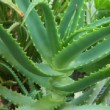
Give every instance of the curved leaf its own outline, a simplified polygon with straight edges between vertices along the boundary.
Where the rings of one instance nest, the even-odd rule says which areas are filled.
[[[54,19],[53,13],[51,11],[48,5],[47,5],[43,3],[41,3],[40,6],[42,9],[43,10],[46,23],[46,28],[48,36],[49,43],[49,47],[51,48],[52,53],[52,57],[57,53],[60,48],[58,40],[58,38],[56,26]]]
[[[109,65],[105,67],[104,68],[99,70],[99,71],[92,73],[88,76],[83,77],[85,78],[80,79],[77,81],[73,81],[69,78],[64,78],[66,79],[62,78],[64,79],[60,78],[55,80],[53,80],[53,86],[60,90],[64,91],[73,92],[77,92],[82,90],[89,86],[94,84],[95,83],[104,79],[110,77],[110,66]]]
[[[16,2],[22,10],[22,11],[28,15],[25,16],[28,16],[26,20],[26,24],[29,31],[31,35],[32,36],[30,36],[33,42],[35,47],[44,59],[45,60],[48,62],[51,62],[51,57],[52,59],[53,54],[57,52],[59,48],[58,38],[55,27],[55,23],[53,21],[53,17],[51,12],[47,5],[46,5],[40,1],[36,1],[32,2],[29,6],[29,2],[26,0],[16,0]],[[39,4],[42,8],[43,9],[46,20],[46,29],[43,25],[43,24],[40,19],[38,15],[35,11],[34,9],[33,9],[36,4]],[[53,25],[52,27],[50,26]],[[35,4],[33,4],[34,2]],[[26,12],[27,10],[27,14]]]
[[[105,79],[97,83],[96,84],[94,87],[94,89],[92,93],[90,95],[88,99],[87,101],[86,99],[86,104],[92,104],[97,103],[97,99],[102,95],[103,96],[104,95],[104,91],[106,91],[107,87],[105,86],[109,85],[110,78],[106,78],[108,79]]]
[[[6,34],[6,30],[1,26],[0,27],[0,35],[1,33],[0,37],[3,42],[6,46],[7,48],[15,59],[25,68],[29,71],[35,74],[43,76],[52,76],[50,75],[55,76],[53,75],[57,76],[57,75],[61,75],[62,74],[58,74],[56,75],[56,74],[56,73],[52,75],[51,73],[47,73],[43,72],[30,60],[29,59],[25,54],[23,51],[14,39],[15,38],[12,38],[7,32]]]
[[[71,65],[72,60],[75,64],[76,62],[75,63],[74,59],[77,59],[78,55],[79,55],[85,50],[92,45],[101,39],[105,37],[110,34],[110,26],[108,26],[108,27],[100,29],[101,30],[96,30],[91,33],[88,34],[81,37],[78,38],[80,39],[74,40],[73,39],[73,43],[70,44],[59,52],[53,59],[53,63],[55,67],[56,65],[56,67],[61,69],[62,68],[66,68],[66,65],[67,67],[70,63]],[[72,66],[74,67],[73,64]],[[79,61],[80,63],[80,60]]]
[[[61,22],[59,29],[59,31],[61,39],[65,39],[66,35],[65,35],[68,30],[69,30],[69,34],[72,32],[74,32],[77,26],[77,25],[81,11],[84,1],[85,0],[71,0],[70,3],[70,4],[65,15],[64,16],[63,20]]]
[[[110,17],[105,17],[107,18],[104,18],[97,20],[92,23],[88,25],[87,26],[87,27],[94,28],[99,27],[97,26],[102,26],[108,23],[110,23]]]
[[[48,77],[42,77],[38,75],[32,73],[26,69],[15,59],[7,48],[3,43],[0,38],[0,56],[1,56],[9,63],[14,67],[18,70],[16,71],[20,71],[21,73],[32,81],[39,84],[40,85],[44,86],[48,88],[50,88],[49,79]]]
[[[14,92],[10,90],[5,87],[4,88],[1,84],[0,87],[0,95],[2,96],[16,105],[21,105],[19,106],[28,105],[32,103],[35,103],[37,101],[30,98],[32,97],[22,95],[22,94],[15,92]],[[19,100],[18,101],[18,99],[19,99]]]
[[[52,54],[48,52],[50,52],[49,48],[48,44],[49,46],[48,37],[46,31],[46,30],[43,25],[36,11],[34,10],[32,10],[28,16],[26,20],[26,24],[31,36],[30,36],[36,49],[37,50],[38,50],[42,57],[47,61],[49,61],[51,57],[50,55]],[[15,0],[20,9],[24,12],[22,13],[26,13],[27,10],[29,6],[30,2],[29,0]]]
[[[50,9],[48,5],[41,1],[33,1],[29,6],[25,14],[25,17],[23,21],[27,21],[26,20],[33,9],[36,5],[41,6],[39,7],[43,10],[45,21],[46,29],[48,37],[49,46],[48,49],[49,47],[51,52],[49,52],[53,55],[52,56],[57,53],[59,49],[59,45],[57,32],[56,27],[54,20],[54,18],[53,14]]]
[[[69,64],[66,70],[72,70],[73,68],[76,69],[74,68],[84,67],[86,65],[92,64],[96,62],[109,55],[110,53],[110,47],[109,49],[110,43],[110,38],[107,39],[106,39],[101,43],[100,43],[91,49],[81,54],[75,59],[74,60],[74,61],[70,63],[70,66]]]
[[[51,95],[49,95],[45,96],[41,99],[35,103],[33,104],[27,105],[29,106],[25,105],[27,106],[22,106],[15,110],[54,110],[52,109],[56,108],[61,105],[64,101],[64,97],[57,96],[54,94]]]
[[[0,63],[0,65],[4,66],[12,75],[17,82],[22,91],[25,95],[28,95],[28,92],[18,77],[12,69],[6,65],[2,63]]]

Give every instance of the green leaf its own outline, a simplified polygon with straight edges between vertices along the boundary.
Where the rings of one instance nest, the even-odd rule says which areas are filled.
[[[107,18],[103,18],[99,20],[97,20],[92,23],[88,25],[87,26],[87,27],[92,28],[94,28],[105,25],[106,24],[110,23],[110,17],[105,17]]]
[[[80,54],[77,58],[73,60],[74,61],[70,63],[72,64],[68,65],[67,69],[64,70],[71,70],[77,68],[84,67],[86,65],[90,65],[97,62],[98,61],[104,58],[110,54],[110,48],[109,50],[110,42],[110,38],[108,35],[109,38],[108,39],[104,39],[104,41],[95,46],[89,50]]]
[[[80,29],[76,31],[66,38],[65,42],[63,44],[64,47],[68,45],[68,43],[72,43],[73,39],[75,39],[75,40],[84,35],[87,33],[89,33],[94,29],[92,28],[96,29],[94,28],[100,28],[100,27],[105,25],[106,24],[110,23],[110,17],[105,17],[107,18],[103,18],[99,20],[97,20],[92,23],[87,25],[87,26],[80,28],[78,28]],[[82,20],[81,17],[80,19]]]
[[[8,63],[12,65],[12,67],[16,68],[16,70],[22,73],[22,75],[26,76],[28,78],[32,81],[39,84],[40,85],[44,86],[48,88],[50,88],[49,79],[48,77],[42,77],[33,73],[29,71],[25,68],[15,59],[7,48],[3,43],[0,38],[0,57],[1,55],[3,59],[4,58]]]
[[[64,91],[73,92],[77,92],[82,90],[91,85],[95,84],[95,83],[104,79],[110,77],[110,73],[109,75],[110,71],[110,67],[108,64],[107,66],[103,68],[96,72],[92,73],[88,76],[83,77],[85,78],[80,79],[77,81],[72,81],[72,79],[68,78],[63,79],[65,78],[61,78],[54,80],[53,81],[53,86],[58,89]]]
[[[101,103],[105,105],[106,103],[106,105],[110,105],[110,94],[109,93],[110,89],[110,85],[109,81],[110,83],[110,79],[106,85],[105,86],[103,91],[102,89],[102,94],[100,95],[97,101],[99,103]]]
[[[80,29],[74,33],[73,32],[70,36],[69,35],[65,41],[64,43],[63,41],[63,46],[65,47],[69,45],[67,44],[70,44],[74,41],[72,40],[77,40],[78,39],[82,36],[86,35],[86,34],[91,32],[93,29],[91,28],[84,28]]]
[[[79,37],[79,39],[73,40],[74,41],[70,44],[68,44],[68,46],[63,48],[53,59],[53,63],[55,67],[56,66],[58,68],[63,69],[61,68],[66,68],[70,64],[74,69],[74,65],[76,68],[75,64],[76,66],[76,62],[75,59],[77,59],[79,54],[80,57],[80,54],[84,51],[89,47],[101,39],[105,37],[110,34],[110,29],[109,25],[108,27],[97,30],[94,30],[94,31],[83,36]],[[77,63],[80,63],[80,60],[78,60],[79,62]],[[80,66],[79,64],[77,67]],[[86,62],[85,59],[84,62]],[[70,63],[72,62],[73,64]]]
[[[84,1],[85,0],[71,0],[70,3],[70,4],[65,15],[64,16],[63,20],[61,22],[59,29],[59,31],[61,39],[66,39],[64,38],[72,32],[74,32],[77,26],[78,21],[80,16],[81,11]],[[67,35],[65,34],[68,33]]]
[[[84,27],[86,23],[84,22],[86,22],[85,18],[86,20],[85,13],[86,12],[85,7],[87,6],[83,5],[79,18],[77,26],[77,29],[76,30]]]
[[[53,21],[53,17],[51,12],[47,5],[46,5],[43,3],[42,2],[40,6],[42,7],[42,8],[44,12],[44,16],[46,19],[46,29],[44,26],[40,19],[40,18],[34,9],[31,11],[31,9],[36,5],[30,4],[29,6],[29,3],[31,3],[26,0],[16,0],[16,2],[22,11],[28,15],[25,16],[28,16],[26,20],[26,24],[29,31],[31,35],[31,38],[35,47],[44,59],[45,60],[48,62],[50,62],[53,55],[53,54],[57,52],[59,48],[58,39],[56,32],[55,25]],[[54,26],[50,27],[50,24]],[[57,43],[56,47],[55,44],[55,43]],[[30,11],[30,14],[28,14],[29,13]],[[49,12],[49,17],[48,15]],[[27,13],[26,12],[27,10]]]
[[[25,18],[24,18],[23,22],[26,21],[26,20],[33,9],[37,4],[42,10],[44,14],[45,21],[46,29],[48,36],[49,47],[47,48],[51,48],[50,51],[52,52],[49,52],[53,55],[52,56],[58,52],[59,46],[58,37],[56,27],[56,25],[54,21],[54,17],[52,12],[51,11],[51,10],[48,5],[44,3],[41,1],[33,1],[29,6],[25,14]]]
[[[45,96],[35,103],[31,104],[27,106],[26,104],[26,106],[22,106],[15,110],[54,110],[52,109],[56,108],[61,105],[64,101],[64,97],[59,96],[54,94],[50,95]]]
[[[110,78],[106,78],[108,79],[105,79],[97,83],[96,84],[94,87],[94,89],[92,93],[90,95],[88,100],[86,100],[86,104],[92,104],[96,103],[98,98],[103,94],[104,94],[104,91],[106,91],[107,87],[105,86],[109,85],[110,79]],[[102,93],[101,94],[101,92],[102,92]]]
[[[68,104],[77,105],[77,106],[81,105],[86,104],[86,103],[90,96],[93,92],[93,88],[91,87],[90,89],[83,92],[83,94],[75,99],[73,99],[68,103],[64,105],[66,106],[67,105],[68,107]]]
[[[5,64],[1,63],[0,64],[1,65],[3,66],[11,73],[15,80],[18,84],[22,91],[25,95],[28,95],[28,92],[18,77],[14,71],[9,67]]]
[[[35,74],[43,76],[49,76],[47,75],[52,76],[50,75],[54,76],[55,75],[56,77],[56,73],[53,74],[53,75],[50,73],[41,72],[43,71],[39,69],[35,64],[35,63],[30,60],[29,59],[26,55],[23,50],[18,44],[16,40],[10,35],[7,33],[5,29],[1,26],[0,27],[0,35],[1,33],[0,37],[3,42],[6,46],[7,48],[15,59],[25,68],[29,71]],[[60,75],[62,74],[57,74]]]
[[[26,24],[31,36],[30,36],[36,49],[37,50],[38,50],[42,57],[47,61],[49,61],[51,57],[50,55],[52,54],[48,52],[50,52],[50,51],[48,47],[49,47],[48,44],[48,37],[46,31],[46,30],[43,25],[36,11],[34,10],[32,10],[28,16],[28,18],[26,20]],[[27,13],[26,12],[28,8],[30,3],[29,0],[16,0],[16,2],[19,7],[23,12],[23,13]]]
[[[30,98],[32,97],[22,95],[22,94],[15,92],[14,92],[11,90],[7,89],[7,88],[2,86],[1,84],[0,87],[0,95],[2,96],[16,105],[21,105],[19,106],[28,105],[32,103],[35,103],[37,101]],[[18,101],[18,99],[19,99],[19,100]]]
[[[41,64],[37,63],[36,62],[36,66],[45,73],[55,74],[59,74],[60,76],[60,74],[65,75],[65,73],[57,71],[52,68],[47,64],[39,63]]]
[[[52,56],[50,57],[52,57],[57,53],[60,48],[59,41],[58,43],[58,38],[56,26],[54,19],[53,12],[52,14],[51,10],[48,5],[47,5],[43,3],[41,3],[40,6],[42,9],[44,13],[45,20],[46,24],[46,28],[48,36],[49,44],[50,49],[51,47]]]
[[[43,1],[41,0],[42,1],[37,0],[33,0],[29,5],[25,13],[24,20],[23,18],[22,24],[24,24],[24,23],[28,17],[31,12],[35,7],[36,6]]]

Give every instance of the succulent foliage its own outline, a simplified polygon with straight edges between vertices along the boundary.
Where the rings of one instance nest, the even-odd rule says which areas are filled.
[[[105,110],[109,110],[110,100],[110,96],[109,92],[110,86],[110,67],[109,63],[104,62],[103,60],[109,58],[110,52],[110,28],[109,24],[110,20],[110,17],[103,18],[95,21],[88,25],[85,20],[86,16],[85,0],[66,0],[66,3],[59,3],[54,1],[52,5],[48,3],[50,1],[42,0],[16,0],[13,2],[10,0],[0,1],[8,5],[18,13],[21,17],[17,25],[13,24],[6,28],[3,24],[0,24],[0,67],[2,67],[11,74],[20,87],[21,93],[16,92],[7,88],[1,83],[0,86],[0,95],[8,100],[16,106],[16,110],[89,110],[99,110],[97,109]],[[71,78],[71,76],[75,70],[82,70],[87,72],[87,75],[77,80]],[[19,77],[21,75],[26,78],[27,81],[30,86],[30,91],[27,90]],[[17,31],[18,39],[12,31],[17,27],[15,26],[22,27],[20,32],[24,31],[24,36],[19,35]],[[40,93],[43,93],[39,99],[38,97],[39,93],[36,89],[32,89],[35,84],[40,85]],[[80,92],[83,92],[80,96],[76,98],[72,95]],[[56,23],[57,13],[57,10],[60,15],[59,22]],[[63,6],[62,10],[58,10],[54,7],[58,4],[58,8]],[[33,50],[35,54],[30,53],[28,56],[29,48]],[[101,60],[103,64],[100,66],[93,67],[93,65],[98,65]],[[26,43],[25,39],[28,39],[29,43]],[[25,38],[28,32],[28,38]],[[42,16],[39,15],[40,10]],[[90,68],[89,72],[86,68]],[[51,10],[55,9],[56,11]],[[23,46],[23,42],[25,42]]]

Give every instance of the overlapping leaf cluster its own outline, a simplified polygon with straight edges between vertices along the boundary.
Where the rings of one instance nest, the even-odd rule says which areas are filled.
[[[26,53],[19,43],[17,38],[13,37],[11,34],[12,27],[5,29],[1,23],[0,28],[0,53],[1,59],[5,60],[5,63],[1,62],[0,61],[0,65],[6,69],[12,74],[18,83],[21,89],[24,94],[18,93],[8,89],[1,84],[0,85],[0,94],[5,98],[10,101],[17,106],[16,110],[74,110],[87,110],[88,108],[91,110],[103,109],[104,110],[109,110],[110,107],[105,105],[105,103],[109,105],[108,100],[109,102],[109,92],[110,86],[109,82],[110,72],[110,66],[107,62],[103,68],[96,67],[94,72],[92,69],[93,65],[97,64],[104,59],[107,59],[110,54],[110,26],[108,25],[110,21],[110,17],[104,18],[89,24],[86,23],[85,0],[70,0],[68,7],[66,11],[60,19],[61,21],[56,24],[55,19],[54,13],[50,7],[47,1],[41,0],[32,0],[30,3],[30,0],[15,0],[15,2],[20,9],[18,13],[21,11],[20,15],[23,17],[21,25],[27,25],[25,27],[29,34],[29,38],[33,45],[36,50],[40,55],[40,63],[28,57]],[[42,88],[43,96],[39,99],[31,95],[27,90],[21,82],[16,74],[17,71],[20,75],[21,74],[29,80],[31,84],[38,84]],[[91,68],[87,75],[83,78],[76,80],[71,78],[72,73],[77,69],[85,71],[88,69],[86,68]],[[72,97],[68,103],[67,101],[70,95],[79,92],[81,90],[83,94],[77,98]],[[36,7],[41,10],[43,14],[41,18],[35,9]],[[16,9],[15,5],[11,2],[3,2],[8,5],[13,4],[12,8]],[[33,91],[36,95],[37,91],[34,90]],[[96,104],[104,104],[102,105],[94,105]]]

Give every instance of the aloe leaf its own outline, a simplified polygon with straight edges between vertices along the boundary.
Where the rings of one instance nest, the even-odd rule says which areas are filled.
[[[35,74],[43,76],[49,76],[47,75],[52,76],[50,75],[54,76],[55,75],[56,76],[56,73],[55,73],[52,75],[51,73],[47,73],[43,72],[30,60],[29,59],[25,54],[24,52],[17,43],[14,39],[15,38],[11,38],[13,37],[11,36],[7,33],[6,32],[5,28],[4,30],[3,27],[0,27],[0,33],[1,33],[0,37],[3,42],[6,46],[14,58],[25,68],[29,71]],[[62,74],[57,74],[57,75],[61,75]]]
[[[75,39],[75,40],[87,33],[92,31],[93,28],[97,28],[102,26],[108,23],[110,23],[110,17],[106,17],[108,18],[103,18],[99,20],[94,21],[93,23],[89,24],[86,26],[82,28],[78,28],[80,29],[76,31],[69,36],[68,36],[63,45],[66,46],[67,46],[67,44],[72,42],[73,39]],[[80,19],[82,20],[81,17]],[[81,22],[81,24],[82,24],[82,23]],[[81,26],[80,25],[80,27],[81,27]]]
[[[28,92],[18,77],[14,71],[9,67],[5,64],[1,63],[0,64],[0,65],[4,66],[12,75],[17,82],[22,91],[25,95],[28,95]]]
[[[33,5],[32,3],[31,5],[29,1],[25,0],[21,1],[23,0],[16,0],[16,2],[20,8],[25,14],[27,11],[27,15],[25,16],[28,16],[26,20],[26,24],[29,31],[31,35],[32,36],[30,36],[32,40],[35,47],[44,59],[45,60],[48,62],[50,62],[53,54],[52,53],[52,49],[54,48],[56,52],[57,48],[57,47],[54,46],[55,45],[50,42],[50,37],[49,37],[46,29],[40,19],[40,18],[37,13],[34,9],[31,11],[30,10],[32,9],[31,6],[33,6]],[[54,40],[58,43],[56,40],[58,39],[54,38],[55,36],[54,37],[51,31],[49,32],[52,34],[51,37]],[[46,11],[45,9],[46,13],[47,13],[48,10],[50,14],[50,12],[46,6]],[[51,17],[51,15],[49,15],[49,20]],[[45,8],[43,5],[41,6]],[[49,45],[52,44],[53,46]],[[29,3],[30,5],[30,6],[29,8]],[[29,13],[29,10],[31,12]],[[51,21],[53,22],[52,19]],[[48,26],[50,27],[49,24]],[[53,29],[52,32],[54,29],[53,27]],[[46,15],[47,18],[47,14]]]
[[[52,109],[56,108],[61,105],[64,101],[64,97],[62,97],[55,95],[51,94],[53,95],[49,95],[45,96],[41,99],[35,103],[28,105],[30,106],[25,105],[27,106],[22,106],[15,110],[54,110]]]
[[[18,45],[14,39],[15,38],[11,38],[13,37],[7,33],[5,29],[1,26],[0,27],[0,33],[1,33],[0,37],[3,42],[9,50],[13,56],[13,58],[14,56],[16,60],[20,63],[21,63],[22,66],[26,68],[30,71],[34,73],[35,73],[35,68],[34,70],[32,69],[34,66],[35,65],[31,63],[33,62],[30,62],[28,58],[26,56],[23,51]]]
[[[25,14],[25,18],[24,18],[23,22],[26,21],[26,20],[33,9],[36,5],[41,6],[39,7],[43,10],[45,21],[46,29],[48,36],[49,47],[47,47],[52,49],[50,49],[52,53],[52,56],[58,52],[59,46],[58,37],[56,27],[54,20],[54,18],[53,14],[50,9],[49,6],[41,1],[33,1],[29,6]]]
[[[83,5],[79,18],[77,26],[77,29],[83,28],[85,25],[85,17],[86,19],[85,14],[85,5]]]
[[[72,40],[76,40],[80,38],[80,37],[85,35],[93,29],[87,29],[83,28],[82,30],[79,30],[74,33],[73,33],[69,36],[67,38],[63,44],[64,47],[68,46],[68,44],[70,44],[74,41]]]
[[[10,52],[7,48],[3,43],[3,41],[2,43],[0,39],[0,51],[1,49],[0,53],[0,57],[1,55],[3,59],[4,58],[8,63],[12,65],[12,67],[16,68],[18,72],[23,73],[21,74],[27,77],[27,78],[36,83],[40,85],[41,86],[43,86],[49,89],[51,89],[51,86],[49,80],[52,78],[46,77],[42,77],[36,74],[31,73],[31,72],[26,69],[12,56]],[[45,64],[36,64],[36,66],[38,66],[40,70],[40,71],[52,74],[52,73],[56,73],[55,74],[57,73],[60,74],[60,73],[53,70],[47,65]],[[62,75],[64,74],[63,72]]]
[[[43,1],[41,0],[42,1],[37,0],[33,0],[29,5],[25,13],[24,20],[23,18],[22,24],[25,22],[31,12],[35,7],[36,6]]]
[[[29,31],[31,35],[31,38],[35,47],[39,52],[44,59],[48,61],[49,61],[51,53],[49,53],[50,51],[48,47],[49,47],[48,44],[49,44],[48,41],[47,34],[45,29],[36,11],[34,10],[32,10],[28,16],[28,18],[26,20],[26,24]],[[24,12],[22,13],[26,13],[26,12],[28,8],[30,3],[29,0],[16,0],[16,2],[21,10]]]
[[[97,26],[102,26],[108,23],[110,23],[110,17],[105,17],[107,18],[104,18],[97,20],[92,23],[88,25],[87,26],[87,27],[94,28],[99,27]]]
[[[90,95],[88,99],[87,101],[86,99],[86,104],[92,104],[96,103],[97,100],[101,94],[104,93],[105,89],[106,91],[106,86],[107,86],[109,81],[110,81],[108,77],[107,79],[105,79],[97,83],[96,84],[94,87],[94,89],[92,93]],[[101,93],[101,92],[102,92],[103,93]]]
[[[52,52],[53,54],[53,55],[58,52],[59,46],[58,37],[56,27],[54,20],[54,18],[53,14],[50,9],[49,6],[41,1],[33,1],[29,6],[29,7],[26,12],[25,15],[25,17],[23,21],[27,21],[26,20],[28,17],[33,8],[37,5],[40,6],[40,7],[43,11],[44,12],[44,16],[46,24],[46,30],[48,35],[49,45],[50,43],[49,48],[53,48],[50,50],[54,52]]]
[[[82,79],[77,80],[79,81],[72,81],[72,80],[68,78],[69,79],[65,78],[65,80],[60,78],[61,79],[53,80],[53,86],[57,88],[58,89],[65,91],[72,92],[77,92],[82,90],[89,86],[94,84],[95,83],[104,79],[110,77],[110,73],[109,75],[110,71],[110,67],[108,64],[107,66],[103,68],[96,72],[92,73],[88,76],[87,76]]]
[[[105,66],[107,65],[105,64],[109,64],[110,60],[110,55],[107,56],[107,57],[100,59],[102,60],[96,61],[96,62],[92,64],[92,63],[89,65],[85,65],[85,66],[80,68],[80,71],[83,71],[89,74],[90,73],[96,71]]]
[[[70,68],[70,70],[74,68],[77,68],[82,67],[86,65],[92,64],[96,62],[109,55],[110,53],[110,49],[108,48],[106,48],[110,46],[110,38],[107,38],[109,39],[105,39],[102,43],[100,43],[91,49],[81,54],[75,59],[74,60],[67,68],[69,70]]]
[[[110,17],[106,17],[108,18],[103,18],[99,20],[94,21],[93,23],[89,24],[83,28],[79,28],[79,30],[78,30],[70,35],[71,36],[68,36],[64,43],[64,46],[67,46],[67,44],[72,42],[73,39],[77,39],[88,32],[91,32],[93,28],[100,27],[108,23],[110,23]],[[81,18],[80,18],[81,20],[83,19]],[[82,12],[83,12],[83,11],[82,10]],[[81,24],[82,24],[82,23],[81,22]],[[80,25],[80,27],[81,27],[81,26]],[[81,34],[82,34],[82,35],[81,36]]]
[[[9,63],[13,66],[11,67],[15,67],[17,70],[18,71],[22,73],[22,75],[26,76],[28,78],[32,81],[39,84],[39,85],[44,86],[48,88],[52,88],[51,87],[49,83],[49,78],[47,77],[42,77],[38,75],[34,74],[26,69],[12,56],[10,52],[0,39],[0,56],[2,56],[2,58],[3,58]]]
[[[69,106],[68,106],[64,108],[58,109],[61,110],[74,110],[72,109],[77,110],[89,110],[87,109],[92,110],[109,110],[110,108],[109,106],[101,105],[87,105],[77,106],[71,105]]]
[[[72,32],[74,32],[77,26],[77,25],[81,11],[84,1],[85,0],[71,0],[70,3],[70,4],[64,17],[62,21],[61,22],[59,29],[59,31],[61,39],[64,39],[66,37],[65,32],[67,32],[69,28],[69,34]],[[71,24],[69,27],[69,22]]]
[[[8,5],[12,8],[22,17],[24,16],[23,12],[14,4],[13,4],[12,0],[0,0],[0,2],[4,3],[4,4]]]
[[[110,80],[109,79],[107,86],[106,84],[104,90],[99,98],[98,97],[97,103],[102,103],[103,104],[110,105],[110,93],[109,95],[110,89],[110,83],[109,85]]]
[[[30,98],[32,97],[22,95],[22,94],[15,92],[14,92],[11,90],[7,89],[7,88],[2,86],[1,84],[0,87],[0,95],[2,96],[16,105],[21,105],[19,106],[28,105],[32,103],[35,103],[37,101]],[[18,101],[18,99],[19,99],[19,100]]]
[[[83,28],[79,28],[79,30],[78,30],[70,35],[71,36],[68,36],[64,43],[64,46],[68,44],[69,43],[71,43],[73,39],[77,39],[88,32],[91,32],[93,28],[101,27],[102,26],[108,23],[110,23],[110,17],[106,17],[108,18],[103,18],[99,20],[94,21],[93,23],[89,24]],[[81,18],[81,20],[82,20],[82,19]],[[82,23],[81,22],[81,24],[82,24]],[[81,26],[80,25],[80,27],[81,27]]]
[[[59,45],[57,32],[56,25],[55,23],[53,14],[50,9],[49,6],[43,3],[41,3],[40,6],[42,9],[43,10],[46,23],[46,28],[48,36],[49,44],[50,44],[49,47],[50,47],[53,54],[52,55],[53,57],[55,53],[56,54],[58,51],[60,47]]]
[[[80,105],[85,104],[87,100],[88,100],[90,95],[92,94],[93,90],[92,86],[89,90],[85,91],[84,91],[82,95],[75,99],[72,99],[70,102],[65,104],[65,107],[67,104],[67,106],[71,104],[74,105]]]
[[[61,72],[63,76],[64,75],[66,74],[62,72],[57,71],[52,68],[47,64],[40,63],[36,63],[36,66],[45,73],[46,71],[46,73],[55,74],[59,74],[60,76]]]
[[[108,25],[108,27],[100,29],[101,30],[96,30],[91,33],[88,34],[81,37],[78,38],[80,39],[74,40],[73,39],[73,43],[69,44],[68,45],[68,46],[63,48],[53,59],[53,63],[55,67],[56,65],[56,67],[62,69],[60,68],[65,68],[65,66],[69,65],[73,60],[74,65],[76,62],[74,61],[75,57],[77,60],[78,55],[79,55],[86,49],[101,39],[105,37],[110,34],[110,28]],[[72,64],[73,68],[75,65],[76,68],[75,64],[74,66]]]

